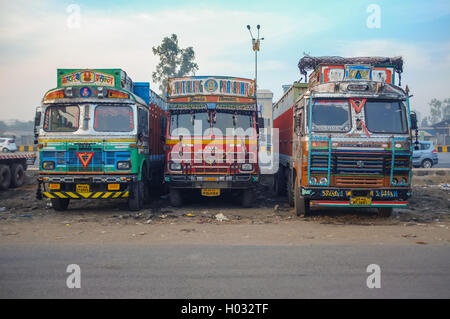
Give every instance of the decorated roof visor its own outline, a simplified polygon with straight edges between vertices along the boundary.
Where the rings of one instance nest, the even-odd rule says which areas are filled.
[[[314,57],[306,56],[300,60],[298,65],[300,72],[304,75],[306,80],[307,71],[311,70],[314,72],[310,74],[310,84],[343,81],[372,81],[383,82],[391,84],[395,84],[395,71],[399,76],[399,82],[401,79],[401,74],[403,70],[403,61],[401,57],[357,57],[347,58],[335,56]]]
[[[98,86],[111,87],[133,91],[133,81],[127,76],[126,72],[120,69],[57,69],[57,75],[58,87],[79,86],[84,86],[89,85]]]
[[[255,98],[255,84],[254,80],[233,77],[211,76],[193,76],[191,77],[168,78],[167,95],[168,99],[190,96],[212,95],[221,96]]]

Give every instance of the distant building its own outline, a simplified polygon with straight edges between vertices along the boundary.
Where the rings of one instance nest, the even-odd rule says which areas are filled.
[[[272,114],[273,96],[273,92],[269,90],[265,89],[260,89],[262,90],[257,90],[257,99],[258,111],[264,119],[264,125],[266,129],[267,127],[269,134],[272,127]],[[272,137],[268,136],[269,139],[268,144],[271,144],[271,138]]]
[[[436,139],[436,144],[439,145],[450,145],[450,119],[447,119],[432,125],[433,130],[434,128]]]

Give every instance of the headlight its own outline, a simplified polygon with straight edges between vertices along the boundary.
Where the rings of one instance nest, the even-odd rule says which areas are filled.
[[[44,161],[42,167],[43,165],[43,169],[48,170],[53,170],[55,167],[55,162],[51,161]]]
[[[321,177],[320,180],[320,184],[327,184],[328,183],[328,179],[325,177]]]
[[[117,169],[122,170],[129,170],[131,167],[131,162],[129,161],[119,161],[117,164]]]
[[[315,177],[311,177],[309,181],[311,185],[312,184],[316,184],[317,182],[317,178]]]
[[[401,183],[403,184],[407,184],[407,179],[403,177],[402,179],[401,177]]]
[[[392,184],[395,184],[393,185],[398,184],[398,179],[397,178],[393,178],[392,180]]]
[[[249,163],[243,163],[245,164],[241,164],[241,170],[244,171],[252,171],[253,169],[253,164]]]
[[[169,168],[169,169],[174,171],[178,171],[182,170],[182,164],[180,163],[170,163]]]

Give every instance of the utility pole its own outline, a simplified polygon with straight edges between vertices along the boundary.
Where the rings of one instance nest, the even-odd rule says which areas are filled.
[[[252,48],[255,53],[255,94],[256,96],[257,88],[257,54],[259,50],[260,52],[260,41],[264,40],[264,38],[260,38],[260,26],[258,23],[257,28],[257,38],[254,37],[251,31],[251,29],[250,25],[247,25],[247,30],[248,28],[252,41]]]

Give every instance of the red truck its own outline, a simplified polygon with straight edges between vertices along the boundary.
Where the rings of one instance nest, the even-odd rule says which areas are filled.
[[[165,181],[169,188],[169,198],[173,206],[180,206],[182,202],[182,196],[188,190],[195,190],[208,197],[218,196],[226,192],[232,192],[240,196],[244,207],[251,207],[254,195],[254,190],[259,180],[258,153],[258,129],[262,127],[262,118],[258,118],[256,105],[255,84],[253,80],[240,78],[219,76],[197,76],[191,77],[170,78],[168,82],[167,95],[168,108],[170,119],[167,127]]]

